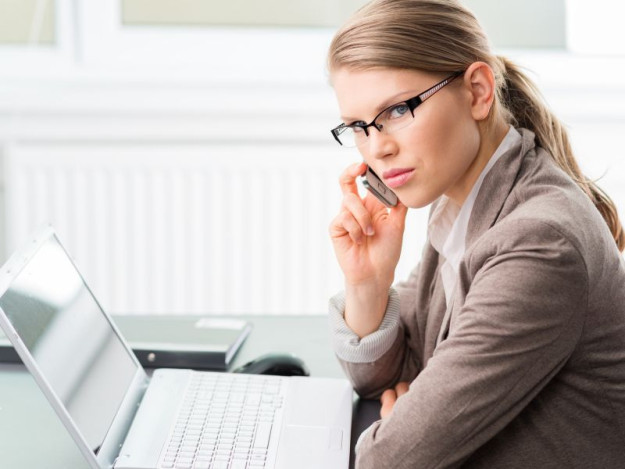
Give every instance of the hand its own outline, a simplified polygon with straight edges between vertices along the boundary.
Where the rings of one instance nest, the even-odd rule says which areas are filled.
[[[357,177],[363,173],[366,168],[365,162],[349,166],[339,177],[343,198],[340,214],[332,221],[329,229],[335,253],[348,285],[377,285],[379,291],[387,291],[392,283],[395,269],[400,255],[407,208],[401,203],[389,210],[370,193],[363,199],[359,197],[356,181]]]
[[[381,396],[380,400],[382,405],[380,412],[381,419],[387,417],[391,412],[398,398],[404,394],[409,390],[409,383],[405,382],[400,382],[393,388],[387,389]]]

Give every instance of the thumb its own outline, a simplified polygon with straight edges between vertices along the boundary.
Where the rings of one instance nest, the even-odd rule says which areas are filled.
[[[390,219],[401,226],[403,226],[405,222],[406,216],[409,209],[399,201],[396,206],[391,208],[389,214]]]
[[[382,395],[380,399],[382,405],[381,407],[380,414],[381,418],[384,418],[390,414],[395,403],[397,399],[397,395],[394,389],[387,389]]]
[[[395,386],[395,390],[398,398],[405,394],[409,391],[409,383],[407,382],[400,382]]]

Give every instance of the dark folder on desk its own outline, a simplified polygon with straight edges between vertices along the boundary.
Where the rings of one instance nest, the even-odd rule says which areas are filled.
[[[155,368],[187,368],[213,370],[226,370],[253,327],[248,321],[235,318],[189,315],[114,315],[113,319],[130,345],[141,364],[146,367]],[[18,363],[20,359],[9,341],[0,331],[0,362]]]

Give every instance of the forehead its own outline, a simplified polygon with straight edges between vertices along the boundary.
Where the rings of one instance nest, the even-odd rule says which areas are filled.
[[[331,80],[337,99],[341,116],[362,119],[371,118],[384,107],[392,104],[399,100],[409,98],[432,86],[434,74],[414,70],[386,69],[382,68],[363,70],[357,70],[346,68],[340,68],[332,73]]]

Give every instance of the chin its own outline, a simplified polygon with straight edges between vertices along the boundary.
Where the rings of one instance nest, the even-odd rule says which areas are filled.
[[[427,203],[411,204],[403,204],[407,207],[413,209],[419,209],[427,207],[431,202]]]
[[[439,196],[430,196],[423,194],[405,195],[401,195],[397,194],[398,198],[402,204],[409,208],[418,209],[426,207],[436,200],[437,200]]]

